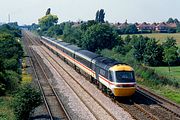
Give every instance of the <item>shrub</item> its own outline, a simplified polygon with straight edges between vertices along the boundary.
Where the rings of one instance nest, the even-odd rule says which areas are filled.
[[[5,87],[6,86],[2,83],[0,83],[0,96],[4,95],[6,90]]]
[[[17,119],[18,120],[25,120],[29,118],[29,115],[32,110],[36,107],[40,105],[42,102],[42,100],[41,95],[39,91],[28,84],[24,84],[26,85],[23,85],[19,88],[14,96],[14,99],[12,105],[13,110],[15,115]]]

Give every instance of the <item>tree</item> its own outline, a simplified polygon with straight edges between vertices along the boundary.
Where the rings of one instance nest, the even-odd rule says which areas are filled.
[[[105,16],[104,9],[101,9],[97,11],[96,14],[96,18],[95,19],[97,22],[104,23],[104,18]]]
[[[15,27],[14,27],[7,25],[2,25],[4,26],[0,26],[0,95],[2,95],[8,92],[12,92],[17,89],[17,88],[19,85],[19,81],[21,80],[20,75],[21,73],[19,72],[20,66],[20,59],[21,59],[23,55],[23,51],[22,47],[20,43],[17,39],[16,37],[21,36],[16,34],[21,34],[19,30]]]
[[[168,37],[166,41],[163,43],[162,42],[163,52],[164,55],[163,56],[163,61],[167,63],[168,65],[168,66],[172,65],[174,61],[175,62],[178,58],[178,47],[175,45],[177,45],[176,41],[177,40],[172,37]],[[170,67],[169,67],[169,71],[170,71]]]
[[[46,12],[46,16],[47,15],[51,14],[51,9],[49,7]]]
[[[159,65],[162,61],[158,61],[161,59],[157,59],[162,57],[160,55],[159,57],[161,51],[159,45],[158,46],[158,41],[155,40],[155,39],[151,39],[147,41],[145,50],[144,51],[143,56],[143,60],[146,64],[151,66],[155,66]]]
[[[99,9],[96,13],[96,16],[95,21],[99,22]]]
[[[167,22],[168,23],[174,23],[174,22],[173,18],[169,18]]]
[[[40,91],[39,91],[28,84],[26,86],[26,84],[22,86],[21,86],[19,90],[18,90],[14,96],[14,99],[12,105],[14,112],[15,115],[18,120],[28,120],[30,112],[36,107],[40,105],[42,102],[41,94]]]
[[[57,24],[58,20],[58,17],[55,15],[47,14],[49,15],[47,15],[43,17],[38,20],[41,32],[44,32],[48,30],[48,29],[56,24]]]
[[[55,25],[51,27],[50,27],[47,32],[47,35],[51,37],[55,37],[59,35],[62,35],[63,33],[62,29],[60,29],[60,25]]]
[[[134,34],[138,33],[137,27],[133,24],[129,24],[131,25],[128,25],[125,29],[124,33],[127,34]]]
[[[179,24],[180,23],[178,19],[176,17],[174,20],[174,23]]]
[[[170,65],[177,60],[178,56],[177,51],[177,47],[173,46],[172,46],[168,48],[166,48],[165,47],[164,52],[163,61],[166,62],[168,65],[169,71],[170,73]]]
[[[82,24],[81,25],[81,30],[86,31],[88,28],[89,27],[98,23],[97,21],[93,20],[88,20],[88,21]]]
[[[75,44],[81,47],[81,42],[82,44],[81,40],[83,31],[81,27],[82,26],[74,27],[73,28],[72,23],[69,22],[65,23],[63,34],[64,33],[63,37],[64,35],[64,39],[63,40],[69,43]]]
[[[132,38],[136,38],[131,40],[135,42],[133,42],[134,53],[134,57],[139,61],[143,61],[143,53],[145,52],[146,44],[149,39],[150,38],[144,37],[141,35],[138,37],[134,37]]]
[[[118,36],[112,27],[111,27],[107,24],[95,24],[97,25],[93,25],[87,29],[87,31],[83,34],[82,39],[82,43],[81,43],[83,48],[87,49],[93,52],[97,51],[99,48],[100,50],[106,48],[110,49],[115,46],[118,42],[117,40],[117,36]]]
[[[37,30],[39,27],[40,26],[35,23],[32,23],[32,24],[29,29],[32,30]]]
[[[176,46],[177,45],[176,41],[177,40],[172,37],[167,37],[167,40],[166,41],[162,43],[163,48],[166,49],[164,48],[169,48],[173,46]]]
[[[104,9],[101,9],[99,13],[99,22],[104,23],[104,18],[105,16]]]
[[[11,23],[7,24],[5,24],[1,26],[0,27],[0,33],[7,34],[7,33],[14,37],[21,37],[21,32],[18,28],[18,26],[16,22],[13,23],[9,24]]]
[[[180,23],[177,24],[176,32],[180,32]]]
[[[125,55],[127,51],[125,50],[127,49],[125,49],[127,45],[126,45],[121,36],[118,36],[117,38],[118,42],[116,46],[114,48],[113,46],[113,51],[117,52],[123,55]]]

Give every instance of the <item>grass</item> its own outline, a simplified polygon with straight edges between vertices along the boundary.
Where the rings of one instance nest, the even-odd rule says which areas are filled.
[[[151,33],[149,34],[136,34],[134,35],[139,35],[146,36],[150,38],[154,38],[158,40],[160,40],[160,42],[165,42],[167,38],[168,37],[172,37],[176,39],[177,43],[177,44],[180,48],[180,33]],[[128,35],[122,35],[123,38]]]
[[[23,66],[22,71],[22,84],[25,83],[30,83],[32,80],[32,75],[27,73],[27,69],[26,71],[27,67],[26,62],[26,58],[23,58],[22,65]]]
[[[162,75],[170,78],[179,80],[178,82],[180,83],[180,66],[174,66],[170,67],[170,73],[168,67],[150,67],[156,70],[155,71],[155,72]]]
[[[156,85],[152,82],[144,80],[140,79],[142,80],[137,80],[138,84],[142,85],[146,87],[155,93],[159,95],[163,96],[168,99],[172,101],[178,103],[176,104],[180,104],[180,90],[179,88],[175,88],[171,86],[167,85],[166,86],[162,85]]]
[[[180,33],[154,33],[150,34],[141,34],[144,36],[151,37],[149,38],[154,38],[158,40],[160,40],[160,42],[166,42],[164,41],[168,38],[166,37],[172,37],[176,39],[178,45],[180,45]]]
[[[0,97],[0,120],[15,120],[15,116],[14,116],[12,108],[10,107],[11,101],[11,99],[13,98],[9,97],[5,96],[7,97]]]
[[[29,74],[23,73],[22,76],[22,84],[25,83],[30,83],[32,80],[32,76]]]
[[[172,101],[177,103],[180,104],[180,88],[176,88],[168,85],[156,85],[150,82],[151,81],[146,82],[148,81],[140,81],[139,83],[147,87],[153,91],[155,93],[165,97]],[[154,71],[159,74],[167,77],[168,78],[172,79],[173,81],[177,81],[180,85],[180,66],[174,66],[170,67],[170,74],[169,71],[168,67],[150,67],[156,70]]]

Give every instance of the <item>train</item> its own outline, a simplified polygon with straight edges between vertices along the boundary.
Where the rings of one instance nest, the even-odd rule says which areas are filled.
[[[116,60],[105,57],[81,48],[77,46],[60,40],[56,40],[56,39],[43,36],[41,36],[41,43],[44,45],[63,60],[68,64],[73,67],[76,71],[81,73],[87,77],[89,81],[97,85],[98,88],[111,96],[118,97],[127,97],[131,96],[135,93],[136,89],[136,83],[134,69],[130,66],[127,64],[116,61]]]

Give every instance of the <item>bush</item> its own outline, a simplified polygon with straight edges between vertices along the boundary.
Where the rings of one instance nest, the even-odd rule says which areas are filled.
[[[4,95],[6,90],[5,87],[6,86],[2,83],[0,83],[0,96]]]
[[[41,95],[39,91],[28,84],[24,84],[26,85],[22,85],[19,89],[14,96],[14,101],[13,99],[12,107],[17,120],[27,120],[29,117],[30,112],[36,107],[40,105],[42,102],[42,100]]]
[[[3,75],[2,81],[5,85],[6,90],[7,92],[11,92],[17,90],[19,86],[20,79],[21,79],[19,74],[18,74],[15,72],[11,70],[6,70]]]

